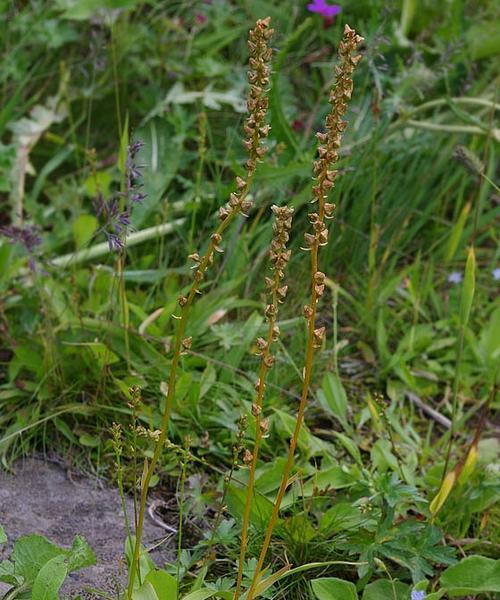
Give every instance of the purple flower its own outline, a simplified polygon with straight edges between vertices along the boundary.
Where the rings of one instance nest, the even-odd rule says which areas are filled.
[[[11,226],[0,227],[0,234],[8,238],[11,243],[18,243],[22,245],[28,253],[33,254],[37,246],[39,246],[42,240],[38,233],[38,229],[34,226],[26,225],[21,227],[10,225]]]
[[[36,269],[35,256],[37,247],[41,244],[42,240],[39,234],[39,230],[37,227],[30,225],[19,226],[9,225],[11,226],[0,227],[0,234],[7,238],[13,244],[17,243],[23,246],[28,255],[28,265],[31,271],[35,273]]]
[[[457,271],[454,271],[449,274],[447,279],[449,283],[457,284],[461,282],[463,280],[463,276],[461,272]]]
[[[144,185],[140,182],[143,176],[143,170],[145,166],[136,164],[135,160],[138,153],[145,144],[140,140],[136,140],[129,145],[127,149],[127,156],[125,168],[126,184],[126,198],[134,204],[140,203],[147,197],[146,193],[139,191]]]
[[[340,5],[326,3],[326,0],[313,0],[313,2],[307,5],[307,9],[311,12],[318,13],[325,19],[331,20],[340,13],[341,9]]]
[[[414,590],[411,593],[411,600],[425,600],[426,596],[426,594],[424,591],[420,591]]]
[[[492,272],[493,279],[496,281],[500,280],[500,268],[495,268]]]
[[[123,238],[126,234],[130,223],[130,209],[128,208],[121,210],[118,202],[116,198],[112,197],[106,200],[101,194],[94,201],[94,209],[97,216],[103,219],[103,223],[100,229],[103,232],[107,239],[110,251],[123,249],[124,245]]]

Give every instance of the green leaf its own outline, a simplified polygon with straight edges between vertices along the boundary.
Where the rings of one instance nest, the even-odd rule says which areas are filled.
[[[348,404],[346,392],[338,376],[333,373],[326,373],[322,382],[322,387],[318,392],[318,398],[321,405],[325,410],[340,421],[344,428],[348,428],[347,421],[347,408]]]
[[[318,600],[358,600],[358,596],[355,585],[351,582],[345,581],[338,578],[331,577],[327,578],[320,578],[312,581],[311,583],[313,592]]]
[[[496,592],[500,593],[500,560],[496,560],[477,555],[473,555],[464,559],[458,564],[448,567],[441,576],[440,583],[446,589],[450,597],[454,597],[487,592]]]
[[[320,530],[323,534],[328,535],[357,527],[366,518],[361,513],[358,507],[353,506],[348,502],[338,502],[322,515],[320,522]]]
[[[460,303],[460,322],[463,327],[467,325],[469,318],[475,291],[475,254],[474,249],[472,246],[469,250],[467,259]]]
[[[470,203],[466,203],[462,209],[456,222],[451,229],[444,255],[445,261],[450,261],[455,256],[465,225],[471,207]]]
[[[7,536],[5,532],[3,527],[0,524],[0,544],[3,544],[7,542]]]
[[[391,581],[387,579],[381,579],[367,585],[363,591],[362,600],[407,600],[408,596],[409,586],[398,581]],[[394,592],[396,595],[394,598]]]
[[[467,41],[465,47],[470,54],[473,60],[484,58],[496,55],[500,53],[500,37],[498,33],[500,26],[500,21],[488,20],[481,21],[469,28],[466,35]]]
[[[65,11],[62,16],[67,19],[80,20],[87,20],[94,16],[95,14],[104,10],[125,10],[132,9],[143,1],[141,0],[58,0],[59,8]]]
[[[58,600],[58,592],[68,573],[68,567],[65,555],[59,555],[48,561],[41,569],[35,579],[32,591],[32,600]]]
[[[232,592],[217,591],[205,589],[201,590],[197,590],[188,594],[181,599],[184,600],[206,600],[210,598],[221,598],[225,600],[230,600],[234,597]]]
[[[82,536],[76,536],[73,540],[71,549],[67,551],[68,561],[68,572],[72,572],[96,564],[96,557],[90,546]]]
[[[373,446],[371,452],[371,459],[375,467],[381,472],[386,472],[389,468],[396,472],[398,468],[397,459],[391,451],[391,445],[389,441],[384,439],[379,439]]]
[[[23,576],[16,576],[14,570],[14,565],[10,560],[5,560],[0,563],[0,582],[15,586],[17,587],[23,583]]]
[[[72,227],[73,235],[75,243],[77,249],[80,249],[86,245],[91,239],[98,226],[98,222],[95,216],[88,214],[82,214],[73,222]]]
[[[88,434],[84,433],[79,436],[79,441],[82,445],[87,447],[94,448],[98,447],[100,444],[101,440],[99,436],[92,436]]]
[[[134,600],[171,600],[177,598],[177,583],[175,578],[164,570],[150,570],[142,586],[134,592],[133,596]]]
[[[273,503],[261,494],[256,492],[253,499],[251,507],[250,518],[251,524],[262,530],[266,527],[273,510]],[[230,513],[234,516],[241,519],[243,515],[246,497],[246,490],[230,484],[227,494],[226,499]]]
[[[156,567],[145,548],[141,545],[139,556],[139,571],[143,579],[146,578],[148,574],[156,569]],[[125,555],[128,568],[130,568],[134,552],[135,544],[135,536],[127,536],[125,543]],[[135,584],[138,588],[138,578],[136,578]]]
[[[333,466],[317,471],[314,475],[310,477],[303,487],[303,493],[304,497],[310,496],[315,490],[342,489],[353,485],[356,481],[352,474],[338,465],[333,465]]]
[[[14,563],[14,571],[16,575],[21,575],[29,586],[33,584],[38,574],[44,565],[54,558],[60,556],[65,557],[65,551],[49,541],[41,535],[27,535],[21,537],[16,541],[11,555],[11,559]]]

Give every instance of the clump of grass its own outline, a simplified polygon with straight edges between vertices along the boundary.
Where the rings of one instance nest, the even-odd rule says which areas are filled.
[[[248,79],[250,86],[247,102],[248,114],[244,128],[246,136],[244,146],[248,154],[246,165],[246,179],[236,177],[236,191],[231,193],[227,206],[220,208],[219,213],[220,224],[211,235],[209,244],[203,256],[196,252],[188,256],[195,264],[193,281],[187,296],[181,295],[178,299],[181,314],[175,317],[179,321],[176,333],[167,391],[165,408],[163,412],[159,436],[150,462],[145,461],[143,474],[141,478],[141,490],[137,521],[136,536],[132,561],[130,566],[127,596],[131,599],[139,566],[140,550],[149,485],[165,444],[169,423],[174,401],[178,366],[182,356],[190,349],[193,337],[185,335],[189,311],[204,281],[207,269],[213,264],[215,253],[223,251],[220,245],[225,231],[239,214],[247,216],[253,204],[248,195],[258,164],[265,155],[266,148],[263,144],[271,128],[266,122],[266,113],[268,106],[266,91],[269,81],[269,63],[272,56],[272,51],[268,44],[274,30],[270,26],[270,18],[257,20],[255,27],[249,34],[248,45],[250,53]]]

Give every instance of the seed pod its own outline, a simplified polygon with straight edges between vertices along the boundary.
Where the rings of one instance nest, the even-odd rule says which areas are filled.
[[[253,417],[258,417],[261,413],[262,412],[262,408],[258,405],[254,403],[252,405],[252,409],[251,409]]]
[[[251,452],[247,449],[245,449],[243,457],[243,461],[246,465],[250,465],[251,464],[253,460],[253,456]]]
[[[273,357],[274,356],[268,355],[264,357],[263,360],[264,363],[267,368],[272,368],[275,362],[275,358]]]

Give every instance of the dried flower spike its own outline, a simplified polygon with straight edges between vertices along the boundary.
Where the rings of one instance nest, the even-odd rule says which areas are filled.
[[[279,305],[284,299],[288,289],[288,285],[283,285],[284,271],[290,259],[290,252],[287,248],[290,230],[292,223],[293,209],[286,206],[273,205],[271,209],[274,215],[273,234],[269,252],[269,260],[274,277],[265,277],[265,284],[270,298],[265,310],[265,315],[268,322],[267,339],[260,337],[255,341],[261,360],[259,378],[255,386],[257,396],[252,406],[252,414],[255,419],[255,436],[253,452],[249,453],[252,459],[246,464],[250,464],[250,472],[247,487],[247,492],[243,518],[240,549],[239,567],[236,590],[234,596],[234,600],[238,600],[241,589],[244,562],[248,537],[248,530],[255,478],[255,472],[262,438],[267,435],[268,427],[268,421],[262,418],[262,407],[265,389],[265,383],[268,371],[272,368],[275,362],[275,358],[271,353],[271,344],[279,339],[279,328],[276,322],[277,318]]]
[[[246,596],[246,600],[253,600],[260,577],[280,508],[288,483],[294,459],[295,451],[305,412],[313,366],[314,350],[321,347],[325,332],[325,327],[316,327],[316,319],[317,303],[324,290],[324,274],[318,269],[318,250],[328,242],[328,231],[324,218],[333,217],[334,206],[326,202],[329,192],[332,188],[337,174],[332,168],[338,159],[338,153],[343,133],[347,125],[343,120],[353,88],[352,75],[355,67],[359,61],[359,56],[353,55],[362,38],[346,24],[344,31],[344,37],[339,46],[339,64],[335,70],[336,74],[335,85],[329,99],[332,108],[326,119],[326,131],[316,136],[319,142],[317,159],[312,166],[316,181],[312,189],[313,201],[318,206],[315,212],[310,213],[309,218],[312,225],[312,232],[305,233],[305,249],[311,252],[311,303],[304,307],[304,314],[307,320],[308,330],[302,392],[293,434],[290,441],[289,450],[279,489],[268,525],[251,584]]]

